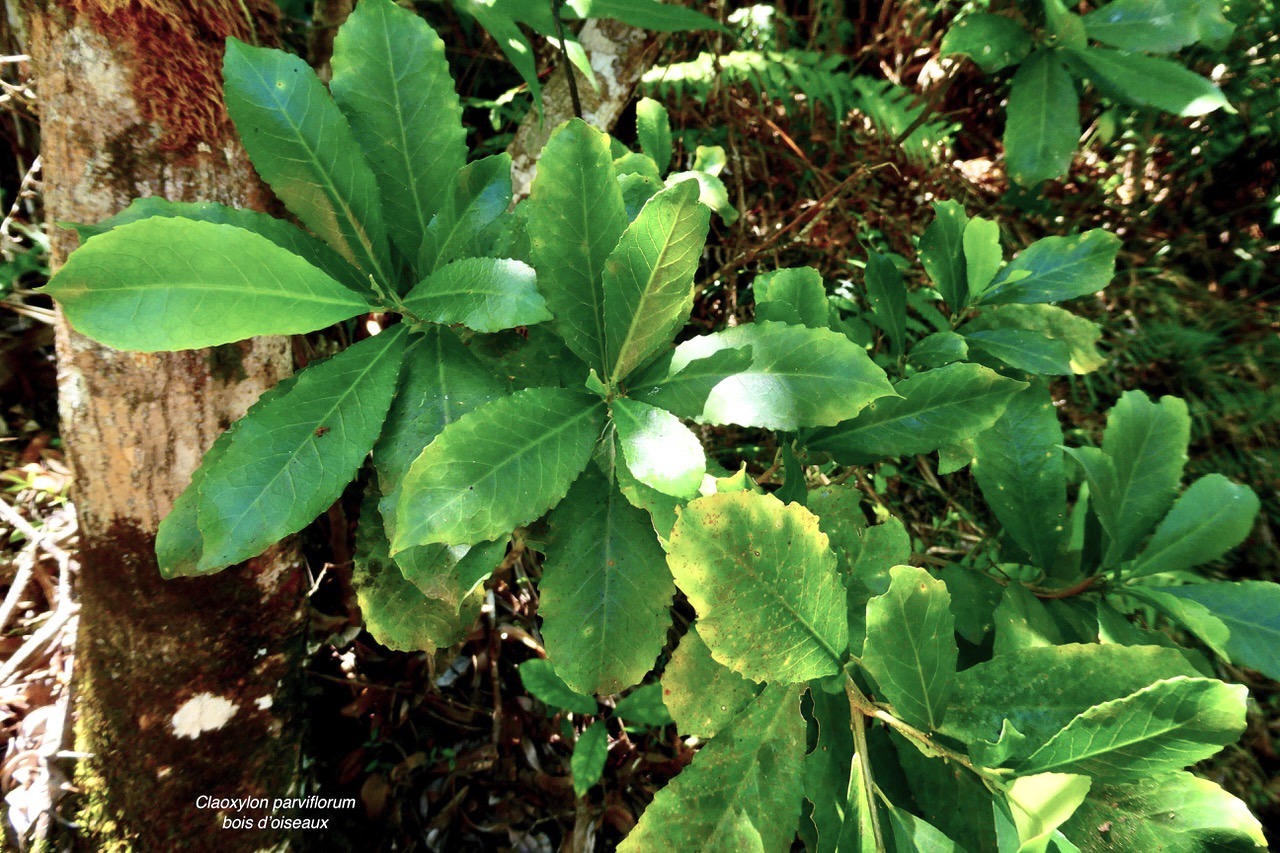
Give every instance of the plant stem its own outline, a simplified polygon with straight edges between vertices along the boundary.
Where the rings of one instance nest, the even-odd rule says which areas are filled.
[[[860,796],[869,812],[869,816],[877,852],[887,850],[879,820],[878,812],[872,793],[875,787],[870,760],[866,732],[866,715],[853,707],[854,699],[850,693],[851,708],[855,711],[851,714],[856,756],[861,768],[862,782]],[[851,689],[861,695],[850,678],[846,684],[846,692]]]
[[[564,0],[553,0],[553,10],[562,63],[568,83],[571,101],[575,117],[580,119],[584,116],[572,64],[568,56],[563,23],[561,16],[561,12]]]

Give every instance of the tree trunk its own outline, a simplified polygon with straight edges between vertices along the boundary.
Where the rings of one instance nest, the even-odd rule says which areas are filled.
[[[222,830],[225,817],[260,819],[268,813],[201,808],[198,797],[282,797],[294,791],[299,757],[298,667],[304,648],[305,582],[297,547],[288,543],[245,565],[210,578],[163,581],[153,552],[156,528],[216,435],[293,367],[287,338],[266,338],[212,349],[168,354],[121,353],[100,346],[78,334],[59,316],[57,328],[58,384],[61,425],[74,473],[81,554],[77,748],[92,755],[77,769],[87,800],[82,818],[94,849],[220,851],[265,849],[281,843],[278,830]],[[122,209],[135,196],[261,207],[268,198],[237,142],[222,105],[219,66],[225,35],[257,40],[274,24],[267,4],[256,0],[25,0],[29,47],[38,77],[45,207],[48,222],[95,222]],[[52,266],[58,267],[76,242],[73,231],[51,228]]]

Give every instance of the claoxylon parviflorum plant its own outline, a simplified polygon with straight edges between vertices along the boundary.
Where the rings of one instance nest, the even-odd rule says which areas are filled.
[[[1244,690],[1214,679],[1207,658],[1152,629],[1169,620],[1225,659],[1280,675],[1273,638],[1280,586],[1206,583],[1194,572],[1245,536],[1258,506],[1252,493],[1212,474],[1179,491],[1187,440],[1185,407],[1132,392],[1113,408],[1101,448],[1067,448],[1042,378],[1097,368],[1096,328],[1054,304],[1100,290],[1112,278],[1117,241],[1103,231],[1039,241],[1005,264],[996,226],[945,202],[919,249],[935,289],[909,292],[893,259],[871,257],[864,292],[829,295],[816,270],[776,270],[755,280],[756,322],[685,338],[712,207],[731,219],[710,149],[684,174],[666,175],[673,155],[664,111],[648,102],[638,111],[642,153],[628,153],[579,119],[558,127],[542,155],[530,199],[512,208],[508,160],[501,156],[469,163],[439,39],[418,18],[387,0],[363,0],[338,34],[329,92],[299,59],[233,42],[226,60],[227,105],[258,171],[303,226],[227,207],[141,200],[115,219],[80,229],[85,242],[49,286],[77,329],[116,347],[151,350],[212,346],[252,335],[303,333],[377,311],[383,330],[281,382],[216,442],[163,526],[156,547],[166,575],[206,574],[253,556],[318,515],[372,459],[358,535],[355,583],[370,631],[393,648],[432,649],[453,641],[474,616],[479,586],[502,558],[513,531],[545,525],[539,596],[546,659],[522,666],[524,685],[550,706],[586,718],[572,763],[577,794],[586,795],[607,759],[608,717],[706,739],[691,765],[653,800],[624,849],[789,850],[798,832],[810,849],[1136,850],[1261,845],[1259,825],[1235,798],[1184,769],[1238,738],[1244,723]],[[842,482],[864,465],[939,451],[944,472],[968,465],[1001,528],[952,565],[915,568],[908,530],[880,500],[870,525],[862,491]],[[771,495],[744,473],[722,472],[703,447],[723,424],[778,432],[785,483]],[[677,589],[697,616],[672,653],[665,648]],[[594,696],[629,692],[610,712]]]
[[[1198,42],[1221,47],[1230,37],[1234,27],[1223,15],[1222,0],[1112,0],[1085,15],[1074,14],[1062,0],[1042,0],[1037,16],[1029,17],[1011,6],[1012,16],[977,11],[960,17],[943,39],[941,53],[969,56],[986,74],[1017,64],[1009,92],[1004,142],[1008,175],[1017,183],[1029,186],[1066,175],[1080,139],[1076,77],[1090,81],[1108,99],[1135,107],[1150,107],[1178,116],[1199,116],[1229,105],[1216,83],[1163,56]]]

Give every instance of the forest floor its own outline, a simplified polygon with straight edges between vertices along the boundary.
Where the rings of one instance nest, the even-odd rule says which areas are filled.
[[[1070,428],[1096,438],[1101,413],[1130,387],[1187,398],[1194,421],[1189,475],[1218,471],[1254,487],[1265,507],[1252,536],[1213,572],[1226,579],[1280,578],[1280,213],[1280,137],[1263,133],[1226,141],[1208,124],[1170,123],[1168,130],[1130,129],[1129,143],[1088,148],[1078,157],[1072,180],[1052,183],[1038,199],[1011,191],[998,160],[998,87],[968,67],[942,88],[934,55],[942,24],[910,10],[894,20],[851,20],[852,63],[924,95],[934,113],[956,124],[941,158],[910,158],[871,117],[854,113],[837,126],[813,106],[737,84],[669,103],[685,152],[697,144],[725,144],[731,159],[724,178],[743,218],[730,229],[717,223],[702,278],[717,283],[701,296],[694,321],[711,325],[752,312],[747,284],[756,269],[810,264],[832,281],[853,277],[869,243],[914,258],[913,243],[931,217],[928,199],[957,198],[971,212],[1001,221],[1008,244],[1020,247],[1046,234],[1103,226],[1123,235],[1125,246],[1116,283],[1080,308],[1103,326],[1108,365],[1096,373],[1056,383],[1053,393]],[[575,799],[568,770],[572,742],[564,720],[525,693],[516,665],[541,653],[535,585],[539,567],[536,552],[515,553],[490,584],[481,616],[463,643],[434,655],[389,652],[363,632],[349,577],[333,543],[349,554],[358,498],[342,501],[304,537],[311,565],[328,566],[312,600],[313,655],[308,667],[311,783],[328,795],[357,797],[361,805],[324,844],[325,849],[483,849],[534,851],[608,849],[632,826],[654,792],[691,760],[694,745],[677,737],[673,728],[612,730],[605,777],[586,799]],[[5,116],[10,155],[0,168],[4,206],[13,205],[0,237],[0,638],[0,785],[11,839],[74,823],[74,797],[48,808],[71,788],[70,676],[74,665],[76,541],[69,470],[58,434],[50,307],[29,292],[45,275],[32,119],[19,100]],[[1280,846],[1280,684],[1224,665],[1222,676],[1251,688],[1249,727],[1242,741],[1199,769],[1248,802]],[[907,465],[877,471],[877,486],[897,495],[920,555],[947,542],[946,504],[931,491],[921,470]],[[1236,145],[1213,165],[1188,152]],[[973,487],[963,472],[948,481],[961,503]],[[684,60],[701,48],[689,40],[671,48]],[[625,138],[632,121],[624,115],[618,133]],[[813,24],[797,16],[797,33]]]

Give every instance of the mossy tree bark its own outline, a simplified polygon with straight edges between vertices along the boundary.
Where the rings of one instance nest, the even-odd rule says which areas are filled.
[[[57,330],[61,427],[73,468],[82,547],[77,746],[90,754],[77,776],[87,783],[87,826],[94,849],[254,851],[279,845],[279,832],[221,829],[226,812],[197,808],[197,797],[283,797],[296,785],[300,739],[297,688],[304,642],[305,584],[298,549],[290,543],[233,570],[209,578],[165,581],[158,573],[153,551],[156,528],[216,435],[293,367],[287,339],[260,339],[208,350],[166,354],[121,353],[91,343],[59,318]],[[48,222],[94,222],[119,211],[134,197],[153,195],[261,208],[268,198],[237,142],[221,102],[218,67],[225,35],[262,40],[274,25],[269,4],[255,0],[24,0],[28,48],[35,64],[40,101],[45,205]],[[56,269],[76,243],[73,231],[51,228],[52,263]]]

